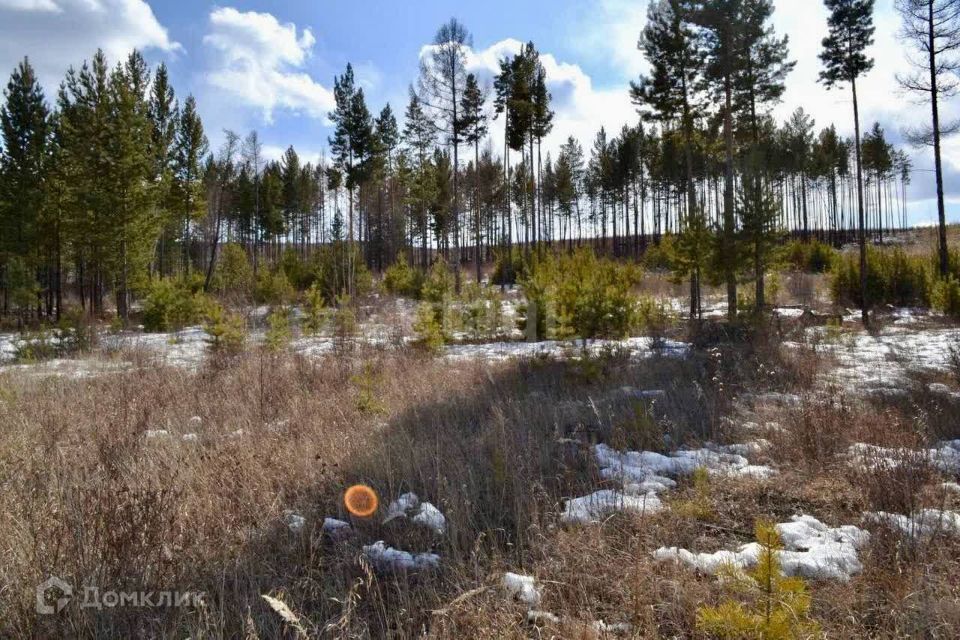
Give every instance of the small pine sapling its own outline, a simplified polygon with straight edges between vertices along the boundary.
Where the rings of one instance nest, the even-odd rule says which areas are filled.
[[[235,355],[241,352],[245,344],[247,333],[243,318],[237,314],[226,311],[222,306],[214,302],[210,302],[207,306],[204,330],[208,334],[207,343],[211,352],[223,355]]]
[[[692,496],[686,500],[678,501],[674,506],[674,511],[683,516],[699,521],[710,522],[716,520],[716,513],[713,503],[711,483],[708,470],[703,467],[698,467],[695,471],[692,478],[693,482]]]
[[[417,309],[413,329],[417,337],[416,345],[430,353],[436,353],[440,351],[445,343],[445,339],[443,329],[433,305],[429,303],[422,303]]]
[[[289,344],[292,338],[292,333],[290,317],[290,310],[284,306],[273,310],[267,318],[267,328],[264,339],[264,344],[268,351],[276,353],[285,349]]]
[[[322,290],[319,284],[315,283],[306,291],[304,299],[304,318],[302,324],[303,332],[308,335],[313,336],[319,335],[323,330],[327,322],[328,312]]]
[[[819,627],[809,616],[811,601],[806,584],[801,578],[788,578],[783,576],[779,560],[782,543],[773,524],[759,521],[755,529],[755,535],[761,549],[757,566],[746,574],[730,568],[728,585],[732,585],[738,600],[728,599],[716,607],[702,606],[697,610],[697,629],[713,637],[734,640],[791,640],[819,636]]]

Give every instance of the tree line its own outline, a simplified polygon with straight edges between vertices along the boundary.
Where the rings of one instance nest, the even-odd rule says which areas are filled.
[[[891,144],[878,123],[862,135],[856,82],[872,68],[873,0],[826,0],[830,30],[823,42],[821,80],[826,87],[849,86],[853,100],[854,136],[843,139],[832,122],[819,129],[801,107],[783,124],[771,117],[793,68],[788,39],[774,32],[772,0],[654,0],[638,44],[651,69],[628,87],[639,118],[613,135],[601,126],[588,151],[572,136],[556,150],[543,149],[555,126],[547,71],[533,42],[501,60],[491,84],[468,69],[471,34],[455,19],[442,25],[424,56],[400,123],[390,104],[372,112],[349,64],[335,80],[329,156],[305,163],[292,146],[277,160],[266,160],[258,134],[225,132],[221,148],[211,151],[193,97],[178,101],[163,64],[152,71],[137,51],[111,69],[102,51],[68,73],[50,102],[26,58],[14,71],[4,94],[0,164],[0,280],[4,310],[30,308],[40,317],[58,318],[69,293],[91,314],[102,314],[109,293],[121,318],[128,318],[132,293],[152,279],[195,274],[209,290],[219,254],[227,243],[243,247],[256,270],[275,268],[285,254],[307,261],[323,246],[342,247],[343,288],[350,293],[358,266],[381,270],[398,258],[425,269],[440,254],[453,267],[459,289],[465,264],[480,282],[484,263],[520,252],[525,255],[588,243],[618,258],[636,259],[667,236],[675,238],[676,262],[691,281],[691,315],[700,313],[700,287],[707,271],[726,283],[730,313],[736,313],[738,284],[752,279],[758,308],[764,305],[764,280],[773,248],[785,234],[841,245],[856,238],[862,251],[861,277],[866,278],[865,246],[907,226],[906,188],[912,178],[909,157]],[[956,50],[960,41],[960,0],[898,0],[905,42],[926,54],[902,85],[925,96],[932,106],[931,127],[911,133],[913,141],[935,148],[942,265],[946,252],[940,139],[956,126],[939,124],[938,102],[956,91]],[[491,120],[504,120],[502,141],[490,136]]]

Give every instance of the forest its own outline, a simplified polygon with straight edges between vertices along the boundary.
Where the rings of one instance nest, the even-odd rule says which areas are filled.
[[[844,138],[833,123],[815,123],[800,106],[786,122],[776,123],[768,113],[781,97],[793,67],[787,39],[773,31],[771,2],[654,2],[638,45],[651,70],[628,88],[638,112],[637,124],[618,131],[599,130],[592,142],[570,138],[554,154],[541,148],[554,123],[546,75],[534,42],[502,61],[492,87],[484,86],[465,66],[471,35],[456,19],[440,27],[400,119],[389,103],[378,111],[367,102],[350,65],[336,80],[330,158],[303,163],[292,146],[277,160],[266,159],[257,133],[225,132],[222,147],[211,150],[192,95],[179,100],[163,65],[151,70],[137,51],[112,68],[101,51],[68,72],[54,97],[45,95],[26,57],[9,78],[2,111],[3,151],[0,161],[0,277],[4,313],[59,319],[67,294],[95,316],[105,311],[105,295],[113,298],[117,315],[127,322],[132,297],[147,291],[152,280],[199,274],[207,291],[224,245],[242,246],[255,270],[277,268],[285,253],[310,264],[327,248],[343,245],[344,281],[330,286],[349,293],[354,261],[380,273],[398,258],[425,269],[440,255],[453,266],[459,287],[463,267],[482,279],[483,266],[512,253],[590,245],[615,258],[638,260],[665,237],[683,238],[683,261],[700,274],[711,266],[728,285],[733,307],[737,282],[751,269],[760,286],[767,256],[755,249],[791,237],[841,247],[849,242],[880,243],[907,227],[907,188],[913,178],[908,154],[889,143],[881,125],[860,124],[855,81],[871,69],[872,2],[833,2],[829,36],[824,40],[822,82],[827,87],[853,91],[856,136]],[[938,100],[954,94],[956,29],[953,3],[903,3],[904,44],[929,53],[903,87],[930,95],[932,126],[914,136],[935,149],[938,184],[940,225],[940,276],[948,274]],[[504,119],[504,140],[490,138],[490,121]]]

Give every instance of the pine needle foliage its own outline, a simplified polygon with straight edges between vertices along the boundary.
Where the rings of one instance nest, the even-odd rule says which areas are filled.
[[[819,637],[819,627],[809,616],[811,599],[803,579],[783,577],[778,555],[783,546],[773,523],[759,521],[755,528],[756,541],[762,546],[759,561],[753,570],[745,574],[731,570],[728,583],[732,586],[732,598],[715,607],[704,606],[697,611],[697,626],[699,630],[713,637],[732,640],[795,640]]]

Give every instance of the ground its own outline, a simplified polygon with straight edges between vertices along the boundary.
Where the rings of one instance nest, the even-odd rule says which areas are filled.
[[[200,328],[165,335],[103,330],[98,347],[83,357],[53,362],[11,362],[15,339],[0,340],[0,424],[0,634],[9,637],[233,637],[640,638],[707,637],[697,622],[703,607],[736,601],[750,608],[757,594],[731,593],[724,572],[756,562],[756,523],[780,524],[782,570],[803,579],[811,604],[808,618],[825,637],[959,637],[960,629],[960,441],[960,378],[949,349],[960,341],[960,328],[945,319],[919,310],[882,309],[870,334],[849,317],[829,326],[806,313],[849,315],[828,305],[821,276],[786,274],[777,314],[747,331],[732,331],[713,318],[725,314],[718,291],[708,292],[709,319],[696,330],[678,322],[661,335],[587,345],[467,340],[430,356],[410,345],[413,303],[383,295],[364,301],[358,336],[296,337],[277,354],[260,348],[257,330],[243,354],[210,357]],[[191,595],[186,606],[90,606],[95,594],[168,591]],[[55,575],[73,588],[75,597],[56,615],[37,615],[35,587]],[[352,517],[343,504],[344,489],[359,482],[375,489],[381,506],[372,518]],[[683,286],[649,275],[642,287],[670,307],[683,309]],[[519,294],[506,296],[508,316]],[[249,310],[254,327],[263,311]]]

